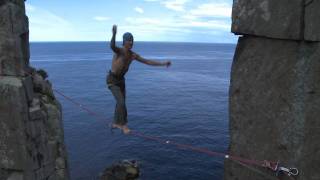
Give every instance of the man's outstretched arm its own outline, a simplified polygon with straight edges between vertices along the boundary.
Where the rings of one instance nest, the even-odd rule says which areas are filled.
[[[115,25],[113,25],[112,32],[112,38],[110,44],[111,49],[116,53],[119,53],[120,51],[120,47],[119,49],[116,45],[116,40],[117,26]]]
[[[171,63],[170,61],[161,62],[153,60],[146,59],[137,54],[134,54],[134,58],[138,61],[145,64],[153,66],[164,66],[168,67],[172,64]]]

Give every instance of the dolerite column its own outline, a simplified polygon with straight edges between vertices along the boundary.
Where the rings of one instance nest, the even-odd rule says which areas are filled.
[[[28,19],[25,13],[25,5],[23,0],[0,0],[0,180],[65,180],[69,179],[69,175],[67,165],[67,155],[64,142],[61,107],[59,103],[52,92],[51,85],[49,81],[39,75],[33,68],[29,66],[29,36]]]
[[[320,1],[313,0],[234,0],[232,18],[232,33],[240,35],[233,61],[231,73],[231,82],[229,91],[230,137],[230,144],[229,148],[230,154],[254,160],[264,160],[279,161],[284,167],[297,167],[301,173],[293,179],[302,180],[320,180],[320,118],[320,22]],[[269,170],[253,166],[256,171],[229,160],[225,160],[225,180],[260,180],[273,179],[275,173]],[[285,180],[290,178],[284,176],[280,177]]]

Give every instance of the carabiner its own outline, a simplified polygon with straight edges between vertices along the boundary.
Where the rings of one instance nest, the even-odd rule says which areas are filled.
[[[300,173],[299,172],[297,168],[289,168],[288,176],[289,175],[290,176],[291,175],[296,176]]]
[[[288,168],[290,169],[283,167],[279,167],[277,170],[277,174],[278,176],[279,172],[282,172],[280,171],[286,172],[288,176],[296,176],[300,173],[299,172],[297,168]]]

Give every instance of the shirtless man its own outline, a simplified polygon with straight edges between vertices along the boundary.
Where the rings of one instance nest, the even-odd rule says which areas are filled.
[[[126,134],[130,133],[130,130],[127,125],[127,112],[125,100],[126,96],[125,81],[124,77],[129,68],[130,65],[133,60],[137,60],[137,61],[148,65],[155,66],[164,66],[168,67],[171,65],[171,61],[160,62],[146,59],[131,50],[133,46],[133,38],[132,34],[127,32],[123,36],[123,47],[121,48],[116,46],[116,39],[117,27],[115,24],[112,29],[113,34],[111,39],[110,46],[114,53],[112,63],[112,67],[107,77],[107,83],[108,87],[112,93],[116,101],[116,105],[114,115],[114,120],[110,128],[118,128],[122,130]]]

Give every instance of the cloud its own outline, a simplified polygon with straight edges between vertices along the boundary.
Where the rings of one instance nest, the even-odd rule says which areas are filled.
[[[224,3],[216,4],[218,3],[209,3],[205,4],[202,4],[197,7],[197,8],[190,11],[190,15],[200,17],[230,17],[231,15],[232,9],[231,5]]]
[[[77,34],[77,32],[73,26],[73,24],[68,21],[68,20],[49,11],[45,9],[27,4],[26,7],[26,12],[29,18],[30,40],[31,41],[41,41],[45,40],[52,41],[60,41],[74,39],[78,39]]]
[[[185,3],[186,3],[190,0],[167,0],[160,3],[163,4],[166,8],[176,11],[182,11],[186,10],[184,8]]]
[[[209,3],[204,3],[197,6],[196,8],[189,10],[189,17],[193,16],[196,17],[230,17],[231,15],[232,9],[232,5],[227,3],[217,2],[213,2]],[[145,0],[143,1],[150,2],[159,2],[167,8],[178,12],[186,12],[186,8],[185,5],[188,3],[195,5],[195,2],[192,3],[192,0],[166,0],[162,1],[158,0]]]
[[[95,16],[93,19],[97,21],[106,21],[110,20],[110,17],[99,16]]]
[[[191,21],[186,24],[184,24],[184,26],[189,27],[197,27],[211,29],[228,30],[230,29],[230,24],[224,22],[224,21],[213,20],[211,21]]]
[[[230,24],[220,20],[202,21],[194,20],[186,21],[181,19],[173,18],[140,18],[128,17],[124,26],[120,26],[119,28],[133,33],[137,40],[150,41],[193,41],[195,40],[201,42],[234,42],[235,40],[228,37],[230,30]],[[202,38],[205,34],[206,38]],[[123,33],[122,31],[118,33],[120,34]]]
[[[138,18],[129,17],[125,18],[126,21],[131,24],[144,25],[148,26],[153,25],[157,25],[161,24],[161,20],[153,18]]]
[[[25,3],[25,7],[27,11],[31,12],[35,11],[36,8],[28,3]]]
[[[120,29],[134,33],[139,40],[182,41],[191,41],[201,39],[204,33],[214,36],[223,40],[221,37],[225,37],[230,31],[231,17],[231,5],[226,4],[221,0],[222,3],[202,3],[191,0],[145,0],[143,1],[153,3],[163,9],[174,10],[168,13],[168,11],[155,12],[151,14],[147,14],[142,7],[137,6],[133,6],[133,11],[128,14],[127,18],[122,17],[117,23],[119,26],[119,34],[123,32]],[[104,26],[109,23],[114,18],[103,16],[92,16],[85,24],[85,19],[80,23],[77,21],[72,21],[63,16],[61,16],[39,6],[36,6],[26,3],[26,9],[30,22],[30,41],[68,41],[91,40],[101,40],[101,37],[105,37],[105,31]],[[106,22],[104,23],[98,23],[94,21]],[[143,16],[136,13],[144,14]]]
[[[30,18],[30,24],[33,25],[41,26],[45,28],[50,28],[59,26],[60,28],[63,27],[68,27],[68,28],[72,26],[70,22],[65,19],[64,18],[57,15],[48,11],[38,8],[36,8],[35,10],[28,13],[27,13]]]
[[[214,20],[206,21],[195,19],[186,19],[173,17],[169,18],[164,18],[160,19],[156,18],[138,18],[128,17],[125,19],[127,22],[127,24],[137,27],[143,27],[143,29],[149,29],[156,30],[154,29],[169,31],[186,31],[191,32],[195,28],[200,28],[212,30],[229,31],[230,29],[230,23],[223,20]]]
[[[139,13],[141,14],[145,12],[144,11],[143,9],[139,7],[135,7],[135,9],[134,10]]]

